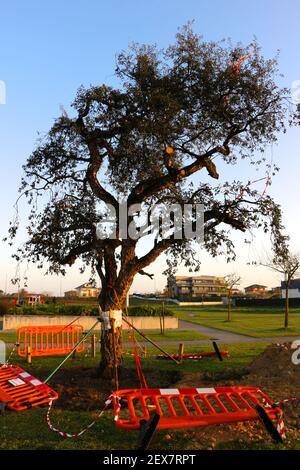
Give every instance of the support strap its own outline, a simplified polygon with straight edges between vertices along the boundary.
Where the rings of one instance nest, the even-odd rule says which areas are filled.
[[[111,320],[114,320],[114,327],[117,328],[122,326],[122,310],[112,310],[108,311],[104,311],[102,312],[102,316],[104,328],[106,330],[110,330],[111,328]]]
[[[137,371],[140,383],[141,388],[148,388],[148,385],[145,377],[143,373],[141,365],[140,360],[137,349],[136,344],[133,337],[133,334],[130,334],[129,336],[131,340],[134,353]]]
[[[97,325],[101,320],[102,319],[98,318],[94,325],[89,330],[74,347],[70,352],[61,362],[54,370],[46,379],[44,382],[46,384],[56,373],[62,366],[72,355],[74,352],[85,340],[93,331]]]

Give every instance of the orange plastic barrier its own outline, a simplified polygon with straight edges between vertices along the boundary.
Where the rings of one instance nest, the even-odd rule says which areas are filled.
[[[141,420],[149,420],[151,411],[158,413],[160,418],[157,428],[175,428],[203,426],[231,423],[241,421],[258,420],[259,416],[255,408],[258,404],[264,408],[270,419],[275,419],[281,411],[259,388],[243,386],[238,387],[194,388],[166,389],[146,389],[118,390],[112,395],[115,411],[115,417],[116,423],[119,427],[129,429],[139,429]],[[119,407],[125,400],[126,408]]]
[[[188,353],[180,355],[178,354],[170,354],[170,356],[177,360],[182,358],[185,359],[200,359],[204,357],[213,357],[217,356],[217,353],[212,351],[213,352],[193,353],[188,354]],[[227,351],[220,351],[220,356],[225,357],[229,356],[229,352]],[[168,355],[161,354],[157,356],[157,357],[161,359],[169,359]]]
[[[38,326],[22,327],[18,329],[18,355],[22,357],[26,357],[28,353],[28,347],[30,347],[31,356],[44,356],[65,354],[71,351],[81,339],[83,332],[83,327],[80,325],[74,325],[44,326]],[[85,347],[84,342],[75,350],[78,352],[83,352]]]
[[[11,365],[0,368],[0,401],[6,404],[9,409],[17,411],[22,411],[32,407],[35,407],[49,402],[50,399],[55,400],[58,398],[58,394],[47,385],[43,383],[39,380],[19,367]]]

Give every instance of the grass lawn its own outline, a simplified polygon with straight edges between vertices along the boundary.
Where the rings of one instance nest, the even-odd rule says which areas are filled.
[[[8,332],[4,332],[0,333],[0,340],[4,341],[8,343],[15,343],[17,340],[17,333],[15,332],[6,331]]]
[[[218,343],[220,350],[228,350],[230,353],[230,360],[226,358],[221,362],[214,358],[210,358],[198,360],[186,360],[181,364],[177,364],[170,360],[157,359],[157,355],[161,353],[155,348],[151,346],[147,347],[147,356],[141,358],[143,368],[154,368],[162,371],[166,370],[184,372],[200,372],[208,370],[213,372],[217,372],[229,369],[230,370],[244,371],[248,364],[259,354],[264,350],[269,343],[265,342],[254,343],[245,343],[228,345],[223,343]],[[54,369],[60,362],[64,356],[39,357],[33,357],[31,366],[27,364],[25,359],[17,356],[15,352],[12,358],[11,362],[19,365],[24,369],[29,370],[38,375],[43,374],[40,378],[44,380],[46,378],[45,371]],[[91,358],[88,353],[77,354],[76,359],[69,359],[64,366],[68,368],[77,367],[95,367],[99,360],[98,353],[96,359]],[[191,353],[213,351],[213,347],[209,344],[204,345],[186,345],[184,352]],[[129,346],[124,349],[124,357],[125,365],[131,368],[135,368],[135,363],[132,353],[133,349]],[[170,353],[178,353],[178,346],[165,346],[163,349]],[[55,388],[55,378],[51,385]]]
[[[209,336],[208,336],[196,331],[186,330],[188,331],[178,330],[166,330],[164,334],[161,334],[160,331],[144,331],[145,335],[155,342],[172,341],[187,341],[196,340],[209,339]],[[17,333],[8,331],[0,333],[0,340],[4,341],[8,343],[13,343],[17,341]],[[130,341],[125,329],[124,334],[124,341]],[[136,336],[138,340],[143,340],[138,334]],[[100,333],[95,334],[99,340]]]
[[[184,340],[189,341],[194,340],[209,339],[209,336],[203,334],[199,332],[190,330],[169,330],[162,334],[160,332],[150,331],[144,331],[143,333],[152,340],[156,342],[167,341],[177,341],[179,342]],[[124,336],[124,341],[126,341],[128,336],[125,331]],[[141,341],[142,339],[137,333],[136,335],[137,339]]]
[[[180,319],[207,326],[212,327],[256,337],[265,337],[294,336],[300,336],[300,309],[290,309],[290,327],[286,330],[283,328],[284,314],[282,310],[271,308],[233,308],[232,313],[232,320],[228,323],[226,308],[222,306],[218,307],[202,307],[173,307],[172,309]]]
[[[46,408],[35,408],[22,412],[17,412],[6,411],[0,418],[1,422],[0,431],[0,449],[44,449],[48,450],[77,449],[87,450],[100,449],[111,450],[134,449],[137,441],[138,432],[134,431],[127,432],[115,426],[112,411],[107,411],[101,419],[96,422],[95,426],[78,439],[63,439],[47,427],[46,420]],[[220,349],[229,349],[230,357],[221,362],[216,359],[203,359],[199,361],[187,360],[179,365],[167,360],[160,360],[155,357],[157,351],[152,348],[147,349],[148,357],[141,359],[146,377],[149,369],[160,370],[163,377],[165,371],[177,371],[181,377],[181,384],[190,373],[196,373],[205,371],[212,374],[212,387],[214,374],[220,374],[229,373],[238,382],[239,377],[243,374],[252,360],[265,348],[267,343],[253,343],[244,344],[220,345]],[[97,411],[72,411],[56,407],[54,403],[51,419],[56,427],[71,433],[78,432],[97,416]],[[181,430],[162,430],[157,432],[151,448],[166,450],[191,449],[191,437],[196,429],[185,429]],[[13,361],[42,380],[51,372],[62,358],[56,357],[33,358],[32,366],[27,365],[23,359],[14,357]],[[242,449],[285,449],[283,445],[278,446],[268,440],[260,442],[241,443],[237,441],[220,444],[220,448]],[[83,355],[79,355],[75,360],[70,360],[64,365],[64,369],[72,369],[76,372],[76,367],[96,367],[99,360],[99,355],[96,359]],[[124,361],[127,368],[135,368],[133,357],[124,355]],[[192,347],[186,348],[186,352],[197,352],[200,348]],[[210,345],[201,346],[201,351],[212,350]],[[292,443],[292,448],[300,448],[298,440]],[[49,384],[55,389],[55,376]],[[176,352],[176,348],[168,347],[168,352]],[[200,382],[194,386],[203,386]],[[129,347],[126,352],[133,352]],[[122,387],[122,379],[119,387]]]

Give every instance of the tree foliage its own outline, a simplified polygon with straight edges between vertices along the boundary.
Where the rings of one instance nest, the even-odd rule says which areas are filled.
[[[270,256],[268,260],[260,263],[261,265],[265,266],[278,273],[284,276],[285,280],[283,285],[285,290],[285,310],[284,327],[287,328],[289,323],[289,292],[290,286],[292,281],[299,272],[300,266],[300,257],[299,253],[294,253],[290,250],[286,240],[280,247],[280,250],[276,250],[276,246],[274,249],[273,256]]]
[[[267,145],[277,141],[278,133],[285,131],[287,107],[286,101],[287,91],[276,86],[277,59],[263,59],[256,41],[247,47],[233,46],[229,43],[205,42],[187,26],[178,33],[175,44],[162,51],[154,47],[134,45],[129,51],[119,54],[116,65],[119,88],[104,85],[87,88],[80,87],[73,103],[74,117],[64,113],[57,119],[48,134],[40,140],[24,166],[25,173],[20,190],[28,199],[31,209],[28,240],[16,255],[17,259],[27,258],[42,267],[47,260],[50,272],[65,272],[65,265],[72,265],[77,258],[81,258],[85,266],[90,264],[97,268],[104,286],[118,284],[121,292],[136,273],[141,271],[167,249],[171,267],[183,258],[192,269],[199,266],[195,247],[189,240],[157,239],[153,247],[139,259],[136,255],[136,241],[119,238],[112,240],[98,240],[95,228],[105,213],[104,203],[117,207],[119,199],[127,200],[128,205],[142,203],[150,205],[156,202],[197,202],[205,205],[205,248],[214,256],[225,251],[229,258],[234,257],[233,245],[230,238],[231,228],[242,231],[255,227],[270,229],[276,241],[280,244],[281,216],[279,206],[268,196],[261,198],[249,182],[239,181],[234,166],[240,159],[248,159],[251,164],[263,164],[262,153]],[[221,159],[232,167],[232,179],[219,184],[218,163]],[[249,58],[243,62],[238,73],[234,72],[234,65],[239,58],[249,53]],[[205,171],[214,182],[206,183],[201,176],[195,180],[192,175]],[[9,234],[14,237],[18,223],[12,223]],[[170,155],[164,150],[170,145],[175,151]]]

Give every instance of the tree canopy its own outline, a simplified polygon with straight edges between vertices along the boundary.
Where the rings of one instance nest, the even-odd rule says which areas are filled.
[[[40,140],[24,166],[24,175],[20,190],[28,199],[31,209],[27,241],[15,254],[18,260],[26,258],[43,268],[46,260],[49,272],[65,272],[65,267],[81,259],[84,265],[92,265],[101,277],[102,287],[114,286],[121,298],[137,273],[145,274],[144,269],[162,253],[167,251],[170,270],[182,260],[192,269],[198,269],[197,249],[190,240],[157,237],[152,247],[139,258],[136,252],[137,240],[122,237],[117,219],[116,239],[99,239],[96,227],[106,214],[105,203],[117,208],[119,201],[126,201],[128,205],[139,204],[150,206],[156,203],[200,203],[204,205],[204,246],[213,257],[225,252],[230,260],[234,255],[234,248],[231,238],[232,229],[244,232],[253,227],[271,231],[276,245],[282,241],[280,208],[268,194],[261,196],[248,181],[239,181],[237,165],[241,159],[248,159],[250,164],[263,165],[263,151],[267,145],[276,142],[279,133],[286,130],[288,106],[288,91],[277,86],[277,59],[264,59],[256,41],[245,47],[227,42],[206,42],[187,25],[178,32],[175,43],[163,51],[154,46],[134,45],[128,51],[118,54],[115,73],[118,79],[119,88],[103,85],[86,88],[81,86],[72,105],[74,112],[72,116],[64,112],[55,121],[47,135]],[[221,160],[231,167],[232,179],[218,183]],[[18,227],[17,219],[10,227],[10,236],[14,237]],[[204,171],[210,176],[211,184],[201,177]],[[132,214],[128,219],[128,224],[136,220]]]

